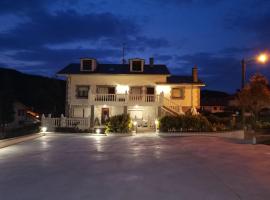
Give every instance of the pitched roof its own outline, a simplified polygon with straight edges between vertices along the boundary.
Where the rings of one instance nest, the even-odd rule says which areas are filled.
[[[168,77],[167,78],[167,83],[171,84],[186,83],[190,83],[205,84],[200,80],[197,81],[199,82],[195,82],[194,83],[193,78],[192,76],[184,76],[176,75],[172,75]]]
[[[166,65],[157,65],[157,64],[150,66],[152,65],[145,64],[144,67],[144,71],[142,72],[132,72],[131,73],[129,64],[97,64],[97,67],[95,71],[81,71],[80,68],[80,64],[69,64],[69,65],[64,68],[65,69],[60,70],[57,74],[148,74],[159,75],[157,74],[169,75],[170,73]]]

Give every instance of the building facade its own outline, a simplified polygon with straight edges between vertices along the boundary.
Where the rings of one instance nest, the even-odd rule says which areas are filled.
[[[91,127],[104,124],[109,117],[120,114],[129,114],[132,120],[137,121],[139,126],[146,127],[153,127],[156,119],[164,115],[179,115],[183,114],[189,110],[197,110],[200,106],[200,88],[205,85],[198,78],[197,67],[192,68],[192,76],[179,76],[171,75],[166,65],[155,64],[153,58],[150,58],[149,63],[145,64],[145,60],[137,58],[129,60],[128,64],[100,64],[96,59],[88,58],[82,58],[79,64],[71,64],[57,73],[66,77],[66,111],[65,115],[70,118],[89,118]]]

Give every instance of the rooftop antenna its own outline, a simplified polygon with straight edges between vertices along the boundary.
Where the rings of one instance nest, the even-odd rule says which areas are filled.
[[[125,49],[126,51],[125,45],[127,44],[123,43],[122,52],[122,64],[126,64],[125,55]]]

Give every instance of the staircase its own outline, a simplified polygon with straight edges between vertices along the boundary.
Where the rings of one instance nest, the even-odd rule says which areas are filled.
[[[165,112],[169,113],[174,116],[184,115],[183,114],[185,113],[182,111],[182,107],[175,103],[169,99],[165,97],[163,97],[163,104],[162,108]]]

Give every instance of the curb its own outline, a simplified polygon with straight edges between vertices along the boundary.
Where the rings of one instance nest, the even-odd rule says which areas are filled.
[[[23,142],[30,140],[32,140],[43,136],[46,134],[36,133],[34,134],[23,136],[12,138],[1,140],[0,141],[0,149],[5,147],[17,144]]]

